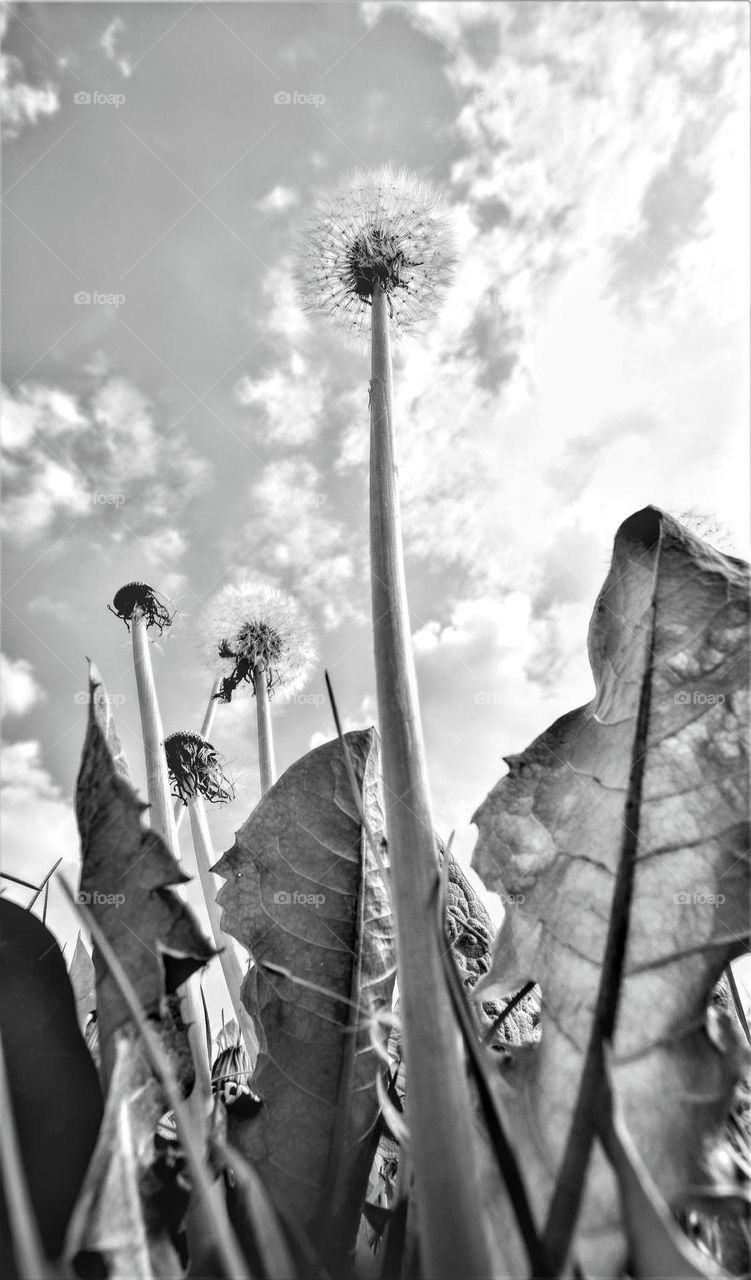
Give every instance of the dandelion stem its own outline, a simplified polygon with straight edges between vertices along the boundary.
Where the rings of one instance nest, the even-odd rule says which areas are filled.
[[[169,772],[164,747],[164,735],[154,679],[144,611],[136,606],[131,619],[132,644],[145,758],[150,827],[161,837],[179,863],[179,847],[170,791]],[[194,1096],[196,1100],[211,1097],[210,1067],[203,1031],[203,1017],[200,999],[199,977],[196,973],[182,987],[189,1041],[195,1070]],[[185,899],[184,887],[178,886],[178,893]]]
[[[254,1062],[259,1051],[251,1020],[242,1002],[241,995],[243,972],[232,941],[221,929],[221,911],[216,900],[219,882],[210,869],[216,860],[212,846],[203,798],[200,794],[193,797],[189,805],[190,824],[196,863],[214,940],[237,1023],[243,1037],[250,1060]]]
[[[492,1269],[472,1151],[474,1139],[461,1040],[442,966],[438,934],[433,925],[437,876],[436,851],[411,643],[402,546],[394,432],[392,371],[387,298],[378,283],[372,293],[371,469],[370,475],[371,581],[378,711],[383,747],[384,793],[396,924],[400,1004],[408,1087],[407,1113],[415,1171],[415,1188],[425,1275],[446,1280],[461,1275],[476,1277],[491,1276]]]
[[[257,721],[258,751],[261,791],[264,795],[276,781],[276,770],[266,669],[256,663],[254,670],[254,681]]]

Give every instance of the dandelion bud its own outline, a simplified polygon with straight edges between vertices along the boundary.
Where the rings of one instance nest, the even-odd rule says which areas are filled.
[[[136,609],[140,609],[144,617],[147,627],[156,626],[161,634],[165,628],[171,625],[174,615],[169,609],[166,603],[151,586],[142,582],[131,582],[119,589],[114,597],[112,605],[108,605],[108,609],[125,622],[127,630]]]
[[[374,290],[378,285],[386,296],[393,336],[417,327],[435,313],[450,280],[455,257],[448,215],[441,201],[425,183],[406,173],[383,168],[372,171],[359,171],[324,198],[313,215],[298,251],[297,287],[305,310],[325,315],[355,338],[368,335],[370,324],[370,309]]]
[[[196,732],[174,732],[165,739],[164,746],[171,779],[173,796],[187,805],[192,798],[200,794],[213,803],[225,803],[234,799],[234,786],[224,768],[222,758],[209,741]]]

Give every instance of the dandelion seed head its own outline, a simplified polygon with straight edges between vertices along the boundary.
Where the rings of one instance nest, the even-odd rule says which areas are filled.
[[[191,731],[178,731],[169,735],[163,742],[172,784],[172,794],[186,805],[194,796],[203,795],[211,802],[223,804],[234,799],[234,786],[225,768],[223,759],[208,740],[201,735]]]
[[[316,652],[311,630],[294,598],[277,588],[245,582],[236,587],[231,585],[224,587],[208,605],[201,618],[200,641],[203,657],[213,677],[222,677],[221,701],[230,701],[233,691],[245,682],[254,690],[255,670],[260,667],[265,673],[269,691],[283,685],[289,694],[301,691],[312,673]]]
[[[371,301],[376,284],[386,293],[392,333],[395,337],[418,329],[435,314],[452,277],[455,253],[448,211],[430,187],[409,173],[385,168],[356,172],[320,201],[299,244],[296,277],[300,299],[306,311],[324,315],[358,344],[369,331]]]

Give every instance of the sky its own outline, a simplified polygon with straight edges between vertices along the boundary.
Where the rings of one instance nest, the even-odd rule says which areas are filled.
[[[470,816],[505,770],[502,760],[593,694],[585,634],[619,523],[646,504],[705,517],[723,549],[747,556],[748,8],[734,2],[522,3],[17,4],[4,6],[4,488],[3,733],[4,869],[37,881],[59,857],[70,882],[78,882],[78,843],[72,804],[86,721],[87,656],[103,673],[136,785],[145,788],[128,633],[106,607],[123,583],[143,579],[171,599],[178,616],[152,651],[165,731],[200,727],[210,683],[195,646],[196,618],[220,586],[248,578],[293,592],[315,623],[321,662],[304,696],[273,708],[280,769],[334,734],[322,678],[327,667],[348,729],[375,722],[367,552],[367,360],[299,306],[291,276],[312,203],[356,167],[402,166],[431,183],[450,209],[459,259],[441,311],[424,334],[404,340],[395,359],[395,388],[408,593],[436,827],[468,858],[475,837]],[[259,799],[252,701],[241,697],[219,710],[212,737],[235,775],[237,802],[209,816],[218,856]],[[76,928],[53,887],[48,920],[64,943]]]

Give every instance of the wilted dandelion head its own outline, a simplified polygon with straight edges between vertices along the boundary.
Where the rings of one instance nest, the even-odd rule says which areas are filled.
[[[147,627],[156,626],[161,634],[165,627],[169,627],[174,617],[163,598],[148,584],[141,582],[130,582],[118,590],[113,599],[112,605],[107,605],[108,609],[125,622],[126,628],[130,630],[129,624],[137,608],[143,613]]]
[[[199,733],[178,731],[169,735],[163,742],[171,779],[173,795],[187,805],[192,798],[200,794],[213,803],[225,803],[234,799],[235,793],[231,779],[225,769],[223,759],[210,743]]]
[[[311,219],[298,251],[297,285],[304,309],[327,316],[356,340],[368,332],[373,291],[378,284],[386,294],[394,336],[418,327],[435,313],[451,277],[455,256],[448,212],[429,186],[406,172],[383,169],[356,172],[320,202]]]
[[[205,610],[201,620],[201,638],[204,657],[214,678],[222,676],[222,685],[217,697],[228,702],[236,688],[246,682],[255,690],[256,669],[263,671],[269,691],[283,685],[290,694],[299,691],[310,677],[316,654],[311,631],[296,601],[283,591],[264,585],[255,586],[247,582],[237,587],[229,586],[222,589]]]

